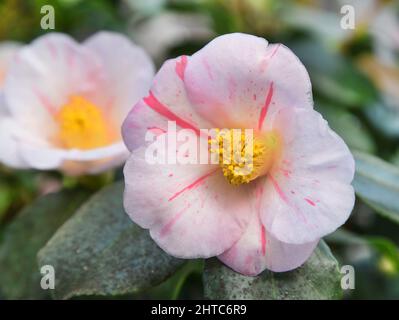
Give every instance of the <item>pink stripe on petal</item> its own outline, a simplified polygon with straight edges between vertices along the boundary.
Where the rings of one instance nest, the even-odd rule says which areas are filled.
[[[306,217],[303,214],[296,206],[293,206],[290,204],[286,195],[282,190],[276,180],[270,174],[269,178],[270,178],[275,189],[278,194],[283,201],[288,205],[293,208],[296,214],[302,219],[305,224],[308,224],[307,221]]]
[[[178,116],[170,110],[167,106],[163,104],[155,97],[151,91],[150,92],[149,96],[143,98],[144,103],[156,112],[168,119],[172,121],[175,121],[177,125],[183,128],[190,129],[194,130],[197,135],[200,135],[200,130],[193,125]]]
[[[286,203],[288,203],[288,200],[285,193],[282,191],[279,185],[276,180],[275,180],[273,176],[269,175],[270,180],[271,180],[274,187],[276,191],[282,200]]]
[[[202,59],[203,64],[207,72],[208,76],[211,79],[209,80],[214,80],[214,79],[211,68],[207,60],[206,59]]]
[[[263,58],[260,64],[260,71],[261,73],[265,72],[268,66],[270,61],[275,55],[280,47],[281,44],[277,44],[272,52],[267,57]]]
[[[261,245],[262,255],[265,256],[266,252],[266,233],[264,225],[262,223],[261,228]]]
[[[262,109],[261,110],[258,123],[258,130],[261,130],[265,117],[266,119],[267,112],[271,102],[273,95],[273,82],[271,82],[267,94],[265,103]]]
[[[56,109],[49,100],[48,97],[43,94],[36,88],[33,89],[36,95],[40,102],[47,111],[47,112],[53,116],[55,116],[57,112]]]
[[[259,222],[259,223],[261,226],[261,231],[260,236],[261,234],[260,240],[260,244],[262,255],[265,255],[266,253],[266,231],[264,226],[261,221],[260,214],[261,216],[261,203],[263,192],[264,191],[263,186],[259,186],[257,190],[256,189],[256,194],[257,202],[256,206]]]
[[[184,80],[184,75],[187,64],[187,56],[183,55],[182,57],[181,55],[180,61],[177,61],[176,64],[175,69],[176,73],[183,82]]]
[[[179,212],[173,216],[171,220],[165,225],[163,227],[160,232],[160,237],[163,237],[170,232],[170,231],[173,226],[182,215],[190,206],[190,204],[189,204]]]
[[[206,178],[207,178],[216,172],[219,169],[216,169],[204,175],[196,180],[192,183],[176,193],[170,198],[169,197],[168,201],[172,201],[173,200],[181,194],[186,191],[194,188],[197,187],[204,182]]]
[[[304,198],[304,200],[308,203],[313,206],[316,206],[315,202],[314,202],[311,200],[307,198]]]
[[[282,44],[277,44],[276,48],[274,49],[270,57],[270,59],[274,57],[274,56],[277,52],[281,45]]]

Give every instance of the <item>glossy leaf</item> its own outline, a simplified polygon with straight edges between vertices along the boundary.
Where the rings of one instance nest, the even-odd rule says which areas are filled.
[[[54,236],[40,252],[38,256],[39,265],[49,264],[54,266],[56,274],[56,286],[54,293],[56,298],[66,299],[76,296],[85,296],[89,295],[104,296],[126,295],[147,289],[160,283],[170,276],[182,265],[183,261],[170,256],[161,250],[150,237],[148,231],[140,228],[131,221],[123,209],[123,183],[119,182],[100,191],[85,204],[80,209],[73,218],[60,228]]]
[[[45,245],[48,240],[54,233],[76,210],[88,196],[86,192],[77,190],[75,191],[63,191],[58,193],[45,196],[38,199],[19,213],[15,219],[4,230],[0,244],[0,286],[1,296],[7,299],[41,299],[49,297],[49,292],[44,290],[40,286],[41,273],[37,267],[36,254]]]
[[[319,111],[328,122],[330,127],[338,134],[339,134],[351,149],[356,150],[373,153],[376,149],[375,144],[371,135],[357,117],[348,111],[331,104],[317,100],[315,108]]]
[[[355,152],[356,168],[356,172],[353,184],[357,195],[367,204],[379,213],[395,222],[399,223],[399,168],[388,163],[374,156],[365,153]]]
[[[305,264],[293,271],[281,273],[274,273],[269,271],[265,271],[260,275],[256,277],[245,276],[235,272],[223,264],[215,258],[206,261],[205,269],[203,278],[204,282],[205,297],[212,299],[271,299],[275,300],[286,299],[336,299],[341,297],[340,276],[337,262],[326,244],[322,240],[313,254]]]
[[[333,101],[338,105],[354,108],[359,107],[363,107],[376,101],[378,97],[376,89],[370,80],[358,70],[356,66],[352,64],[349,60],[335,52],[328,50],[325,46],[310,42],[304,42],[290,46],[299,57],[306,67],[309,73],[315,91],[319,93],[323,96]]]

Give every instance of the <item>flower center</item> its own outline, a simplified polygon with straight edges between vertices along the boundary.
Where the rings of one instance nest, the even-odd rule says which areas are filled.
[[[107,124],[106,120],[101,109],[81,96],[72,96],[66,104],[62,106],[59,112],[56,116],[56,119],[59,125],[59,131],[58,138],[61,145],[66,148],[75,148],[85,150],[104,146],[110,144],[112,141],[112,137],[110,128]]]
[[[240,185],[252,181],[268,172],[279,152],[281,144],[279,135],[273,131],[259,135],[254,135],[252,130],[230,129],[224,129],[222,130],[216,129],[216,134],[213,138],[209,140],[210,148],[210,152],[218,157],[218,162],[222,169],[224,175],[230,184],[235,185]]]

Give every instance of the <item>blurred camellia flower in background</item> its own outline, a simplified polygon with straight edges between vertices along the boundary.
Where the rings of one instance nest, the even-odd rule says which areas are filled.
[[[58,169],[70,175],[96,173],[121,164],[126,159],[127,151],[121,139],[120,128],[122,122],[131,106],[147,93],[154,71],[152,62],[145,52],[122,35],[108,32],[102,32],[94,35],[80,45],[67,35],[54,33],[40,37],[20,50],[9,66],[3,89],[4,99],[0,121],[0,161],[12,168]]]
[[[313,108],[311,85],[307,71],[295,55],[286,46],[269,43],[258,37],[236,33],[218,37],[192,56],[183,56],[166,62],[155,77],[149,96],[141,100],[131,111],[123,126],[123,137],[132,154],[125,167],[125,207],[132,220],[150,231],[152,237],[167,253],[180,258],[206,258],[217,256],[234,270],[247,275],[257,275],[265,269],[281,272],[294,269],[303,264],[313,251],[321,237],[332,232],[346,221],[354,205],[354,192],[351,183],[354,173],[354,160],[343,140],[329,128],[326,121]],[[167,131],[167,120],[174,121],[181,128],[194,130],[200,139],[208,140],[208,136],[201,137],[198,129],[228,128],[254,129],[253,168],[249,174],[241,174],[236,171],[240,164],[233,161],[227,164],[223,162],[224,145],[214,151],[220,155],[219,165],[162,163],[155,165],[147,163],[144,136],[148,128],[156,128],[159,133]],[[231,137],[231,151],[238,141]],[[197,152],[197,146],[190,146],[189,150]],[[216,140],[225,138],[221,134]],[[204,144],[194,140],[198,146]]]

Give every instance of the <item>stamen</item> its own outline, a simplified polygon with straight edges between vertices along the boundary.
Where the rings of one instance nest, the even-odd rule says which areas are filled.
[[[216,129],[216,135],[214,139],[210,139],[210,152],[216,154],[224,175],[230,184],[235,185],[240,185],[254,180],[260,176],[266,174],[270,168],[279,150],[280,145],[280,136],[275,132],[271,132],[260,135],[246,135],[244,131],[240,129],[223,129],[225,130]]]
[[[70,149],[75,148],[85,150],[104,146],[112,143],[113,138],[110,127],[107,123],[103,113],[101,109],[86,99],[80,96],[72,96],[68,102],[68,103],[61,107],[56,119],[59,125],[59,131],[57,139],[62,147]]]

